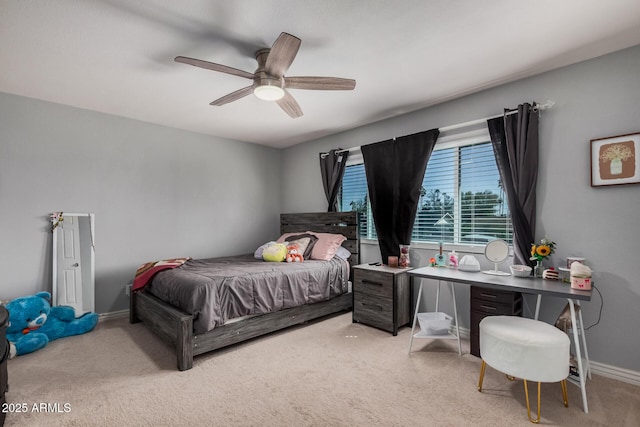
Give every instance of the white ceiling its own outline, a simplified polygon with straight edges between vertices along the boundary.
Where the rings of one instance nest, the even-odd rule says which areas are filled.
[[[211,135],[276,147],[284,147],[415,110],[510,81],[640,44],[640,0],[540,0],[525,2],[509,0],[307,0],[90,0],[1,0],[0,5],[0,91]],[[173,62],[174,57],[180,55],[198,58],[253,72],[257,65],[253,56],[257,49],[270,46],[282,31],[303,39],[299,52],[286,75],[310,75],[352,78],[358,82],[354,91],[315,91],[291,90],[305,115],[293,120],[275,104],[249,96],[220,108],[208,105],[211,101],[250,84],[247,79]]]

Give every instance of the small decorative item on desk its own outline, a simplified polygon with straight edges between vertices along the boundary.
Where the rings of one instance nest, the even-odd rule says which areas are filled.
[[[511,274],[515,277],[530,277],[532,269],[530,266],[526,265],[521,265],[515,264],[517,265],[512,265],[510,266]]]
[[[449,257],[448,266],[452,268],[457,268],[458,266],[458,256],[455,251],[456,250],[452,250],[452,251],[449,255]]]
[[[400,267],[406,268],[410,266],[410,246],[408,245],[401,244],[400,247],[400,256],[399,261],[398,263]]]
[[[439,252],[436,256],[436,262],[437,266],[441,266],[442,267],[446,266],[446,259],[444,254],[443,253],[443,246],[441,241],[439,244]]]
[[[585,264],[586,259],[583,257],[578,257],[571,256],[567,257],[567,262],[566,264],[568,269],[570,269],[572,264],[575,262],[578,262],[582,264]]]
[[[481,271],[479,261],[472,255],[464,255],[459,261],[458,268],[460,271],[477,272]]]
[[[558,280],[563,281],[561,282],[566,283],[570,284],[570,269],[568,268],[562,267],[558,267],[558,276],[559,274]]]
[[[543,275],[544,268],[542,264],[542,261],[548,258],[555,250],[555,242],[552,241],[545,236],[543,239],[541,239],[539,244],[533,243],[531,247],[531,256],[530,260],[536,261],[536,264],[534,268],[534,277],[542,277]]]
[[[397,256],[389,256],[388,259],[388,266],[390,267],[397,268],[399,263],[399,260]]]
[[[543,279],[552,280],[558,280],[559,278],[559,273],[552,267],[544,270],[542,275]]]

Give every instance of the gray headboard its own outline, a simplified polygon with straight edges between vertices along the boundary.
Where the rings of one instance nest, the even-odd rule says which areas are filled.
[[[360,263],[360,241],[358,225],[358,217],[356,212],[322,212],[318,213],[284,213],[280,215],[280,233],[312,231],[322,233],[327,233],[342,234],[347,238],[342,245],[352,253],[349,262],[352,267]]]

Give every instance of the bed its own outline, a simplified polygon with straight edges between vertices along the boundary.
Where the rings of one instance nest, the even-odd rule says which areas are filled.
[[[194,356],[235,344],[282,329],[333,314],[351,310],[353,303],[352,295],[346,284],[341,283],[322,291],[303,305],[276,307],[277,311],[231,319],[220,324],[220,316],[215,314],[205,321],[216,325],[211,329],[203,324],[202,315],[193,316],[184,305],[170,296],[164,297],[162,291],[152,290],[156,279],[169,276],[165,271],[155,276],[150,286],[138,292],[130,292],[130,323],[142,322],[152,331],[175,348],[178,370],[192,369]],[[280,234],[313,232],[339,234],[347,238],[341,245],[351,253],[346,268],[352,278],[353,266],[359,264],[360,246],[357,212],[331,212],[327,213],[280,214]],[[268,263],[263,262],[284,271],[301,268],[293,263]],[[236,269],[236,264],[228,264],[229,258],[222,258],[217,261],[225,264],[227,269]],[[181,267],[174,269],[177,274],[173,276],[175,281],[186,274]],[[335,268],[340,261],[323,262],[330,268]],[[197,263],[189,263],[189,268],[205,268]],[[248,261],[248,255],[243,260]]]

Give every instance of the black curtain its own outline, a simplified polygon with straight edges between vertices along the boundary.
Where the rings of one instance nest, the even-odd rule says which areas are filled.
[[[422,182],[427,164],[439,134],[438,128],[377,143],[361,146],[370,201],[383,263],[386,263],[389,255],[399,256],[399,244],[410,244],[412,231],[417,209]]]
[[[503,183],[512,220],[514,234],[513,238],[514,256],[515,263],[534,266],[529,256],[531,245],[534,241],[536,221],[536,190],[538,170],[538,116],[536,107],[525,103],[518,106],[517,113],[508,114],[510,110],[505,110],[505,116],[488,120],[488,126],[500,175]]]
[[[349,152],[345,150],[335,149],[325,153],[320,153],[319,157],[322,180],[328,203],[328,212],[334,212],[338,210],[337,198],[344,173]]]

